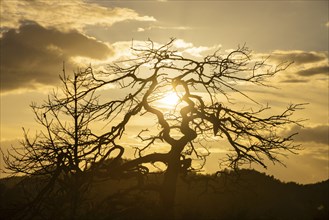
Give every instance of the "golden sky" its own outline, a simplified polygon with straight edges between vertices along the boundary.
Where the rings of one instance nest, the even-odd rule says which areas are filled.
[[[290,103],[309,103],[304,110],[296,113],[296,117],[308,119],[304,124],[305,128],[291,127],[286,133],[298,131],[297,142],[302,144],[303,149],[296,155],[290,154],[288,158],[283,160],[287,167],[269,165],[268,170],[259,169],[285,181],[296,181],[302,183],[311,183],[329,178],[329,163],[328,136],[329,129],[328,112],[328,38],[329,22],[328,1],[186,1],[134,1],[80,0],[62,1],[40,0],[1,0],[1,26],[0,30],[1,60],[1,148],[6,149],[12,144],[16,145],[18,140],[22,138],[22,126],[29,130],[32,135],[37,128],[33,114],[29,106],[33,101],[41,104],[50,90],[58,85],[58,76],[61,72],[63,60],[66,64],[68,72],[91,65],[100,68],[111,62],[128,56],[132,40],[138,42],[150,39],[156,43],[164,44],[172,37],[176,38],[175,47],[186,55],[198,58],[220,49],[223,53],[245,43],[258,56],[267,56],[271,54],[271,62],[295,61],[291,67],[274,78],[270,84],[280,89],[240,87],[260,103],[272,105],[273,112],[286,107]],[[210,173],[218,168],[218,158],[222,152],[219,146],[215,144],[211,149],[212,153],[205,168]],[[109,96],[114,93],[107,91]]]

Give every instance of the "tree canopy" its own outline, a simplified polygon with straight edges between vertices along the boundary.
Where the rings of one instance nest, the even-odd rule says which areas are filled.
[[[299,124],[300,121],[291,118],[294,111],[301,108],[301,104],[291,104],[278,115],[268,114],[270,107],[258,105],[258,109],[236,107],[231,99],[231,94],[237,94],[254,104],[259,104],[242,89],[249,85],[268,86],[266,82],[277,73],[286,69],[291,63],[282,63],[276,66],[269,65],[266,58],[258,59],[252,57],[252,53],[245,45],[222,55],[218,51],[201,59],[186,56],[174,48],[174,39],[163,45],[158,45],[150,40],[143,45],[132,45],[132,58],[108,64],[106,71],[94,72],[91,67],[74,75],[74,80],[63,77],[65,95],[61,98],[54,95],[40,108],[33,105],[38,122],[46,128],[47,133],[42,133],[38,139],[32,141],[26,136],[23,145],[28,151],[23,154],[6,159],[8,168],[16,172],[43,175],[50,175],[49,184],[65,175],[77,178],[84,177],[81,181],[85,184],[87,176],[92,183],[92,176],[104,176],[108,178],[121,178],[132,175],[142,179],[145,174],[161,170],[164,174],[163,182],[156,187],[141,180],[137,188],[157,191],[163,208],[164,218],[173,218],[177,178],[188,172],[202,168],[209,153],[206,142],[219,139],[226,140],[231,148],[224,163],[234,169],[238,168],[247,163],[257,163],[266,168],[265,159],[275,162],[280,162],[280,155],[287,151],[291,152],[299,148],[292,143],[293,135],[281,136],[280,130],[291,124]],[[87,126],[99,120],[109,123],[103,133],[96,134]],[[114,99],[98,98],[95,94],[102,94],[103,89],[114,88],[118,93]],[[153,126],[145,128],[142,121],[133,130],[129,130],[135,119],[146,120],[152,120]],[[125,146],[124,135],[133,136],[136,143],[132,146]],[[71,117],[72,124],[64,123],[59,116],[60,112]],[[125,160],[130,149],[134,149],[135,157]],[[73,90],[69,89],[69,85],[73,86]],[[50,114],[53,119],[48,119]],[[110,160],[110,164],[104,164]]]

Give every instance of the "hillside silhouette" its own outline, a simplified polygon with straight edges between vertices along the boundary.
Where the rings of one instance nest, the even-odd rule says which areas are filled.
[[[191,173],[179,179],[177,186],[177,196],[175,205],[176,219],[277,219],[329,219],[329,180],[313,184],[302,185],[291,182],[285,183],[265,174],[252,170],[245,169],[234,172],[226,170],[215,175],[204,175]],[[155,192],[147,190],[134,190],[136,179],[106,180],[102,179],[96,182],[92,187],[89,198],[85,206],[80,209],[80,219],[158,219],[160,206]],[[16,213],[23,209],[26,199],[34,195],[33,187],[37,186],[42,180],[29,177],[13,177],[0,179],[1,209],[1,219],[17,219]],[[53,219],[67,219],[64,214],[65,200],[61,201],[49,201],[49,210],[44,210],[45,216],[49,216]],[[145,178],[149,186],[156,186],[163,178],[162,174],[152,174]]]

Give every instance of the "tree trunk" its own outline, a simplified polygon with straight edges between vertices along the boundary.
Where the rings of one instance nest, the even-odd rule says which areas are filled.
[[[163,219],[175,219],[174,204],[175,206],[176,189],[177,181],[180,169],[180,154],[178,154],[171,158],[168,162],[168,166],[165,174],[164,177],[161,194],[161,199],[163,211]]]

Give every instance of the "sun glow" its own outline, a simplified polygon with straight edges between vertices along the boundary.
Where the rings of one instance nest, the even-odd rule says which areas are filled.
[[[169,92],[165,94],[163,98],[159,100],[160,101],[158,102],[166,108],[170,108],[171,109],[175,108],[175,107],[179,102],[180,99],[178,95],[174,92]]]

